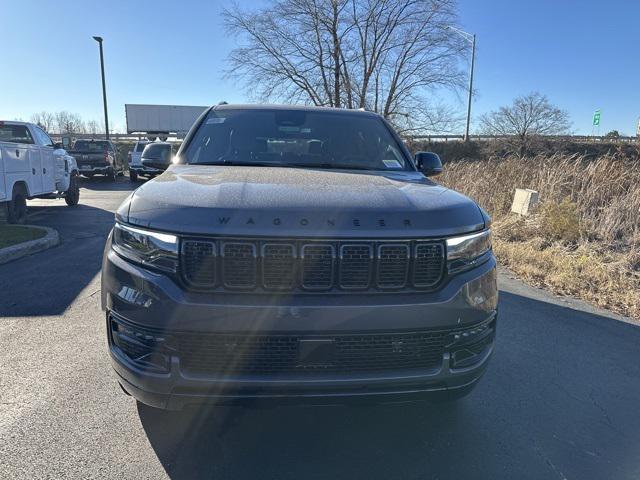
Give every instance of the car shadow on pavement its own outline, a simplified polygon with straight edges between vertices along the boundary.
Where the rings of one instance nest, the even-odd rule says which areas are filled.
[[[59,232],[61,244],[48,250],[0,266],[0,317],[61,315],[68,308],[100,271],[105,242],[114,222],[114,212],[82,204],[72,208],[60,203],[59,205],[29,207],[28,223],[54,228]],[[95,291],[86,293],[94,295],[100,293]]]
[[[98,175],[91,178],[87,178],[82,176],[78,176],[78,183],[81,188],[85,188],[89,190],[102,191],[118,191],[135,190],[142,182],[131,182],[128,176],[117,176],[115,182],[105,176]]]
[[[501,291],[498,343],[489,370],[474,392],[454,405],[419,404],[357,407],[199,408],[187,409],[181,412],[163,412],[138,404],[138,415],[152,447],[170,478],[301,479],[492,478],[638,478],[637,449],[640,445],[640,418],[637,414],[637,400],[640,396],[640,328],[608,318]]]

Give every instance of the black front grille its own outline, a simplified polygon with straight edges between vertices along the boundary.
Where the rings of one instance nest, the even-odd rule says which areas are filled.
[[[293,245],[287,244],[265,244],[262,249],[263,273],[263,284],[265,288],[290,289],[294,286],[296,271],[295,251]]]
[[[317,245],[304,245],[302,248],[302,287],[309,289],[327,289],[331,287],[333,282],[333,266],[335,255],[333,245],[319,244]]]
[[[329,337],[333,342],[335,353],[328,362],[322,365],[306,365],[299,360],[299,341],[305,337],[285,335],[266,335],[246,336],[221,334],[211,335],[180,335],[179,352],[182,369],[190,373],[211,375],[266,374],[324,373],[345,374],[356,372],[375,372],[392,370],[423,369],[438,368],[441,364],[447,332],[441,331],[416,333],[392,334],[340,335]]]
[[[182,267],[186,276],[193,284],[206,286],[215,284],[216,280],[216,246],[214,242],[203,241],[193,242],[186,241],[182,244],[183,262]]]
[[[382,288],[400,288],[404,287],[406,283],[410,257],[408,245],[395,245],[383,245],[379,246],[378,286]]]
[[[429,287],[438,283],[443,273],[443,268],[444,248],[442,244],[432,243],[434,244],[418,244],[415,248],[413,276],[413,284],[418,287]]]
[[[252,288],[256,286],[256,260],[257,258],[255,245],[251,243],[245,243],[225,242],[223,245],[223,271],[224,285],[231,288]]]
[[[340,273],[339,284],[342,288],[351,289],[367,288],[370,283],[373,254],[372,245],[345,245],[341,246],[340,257]]]
[[[359,241],[355,242],[298,240],[252,240],[198,239],[182,239],[181,271],[186,284],[194,289],[205,290],[218,288],[244,290],[263,289],[271,291],[289,291],[300,289],[311,291],[325,291],[333,289],[350,290],[390,290],[407,288],[432,289],[439,285],[444,275],[445,259],[444,243],[436,241]]]
[[[324,374],[345,375],[359,372],[366,373],[413,370],[417,371],[434,370],[441,367],[445,352],[468,352],[478,354],[484,353],[494,339],[496,322],[495,316],[476,325],[449,329],[396,333],[369,333],[325,334],[309,336],[302,334],[235,333],[173,332],[136,326],[111,314],[109,320],[112,343],[134,362],[141,362],[146,368],[169,369],[171,356],[179,359],[180,369],[186,373],[211,376],[241,375],[320,375]],[[331,346],[320,361],[306,357],[304,345],[311,341]]]

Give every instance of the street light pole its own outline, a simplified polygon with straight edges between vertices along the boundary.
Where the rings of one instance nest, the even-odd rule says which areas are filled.
[[[471,108],[473,92],[473,84],[474,72],[476,41],[476,35],[464,31],[450,25],[448,25],[444,28],[454,31],[472,45],[471,54],[471,61],[469,81],[468,100],[466,124],[464,139],[465,141],[469,141],[469,135],[471,116]]]
[[[93,36],[93,39],[97,41],[99,45],[100,56],[101,72],[102,81],[103,99],[104,112],[105,126],[105,137],[108,141],[109,137],[109,128],[108,121],[107,102],[106,92],[105,73],[104,69],[103,46],[103,38],[99,36]]]
[[[472,42],[471,65],[469,82],[468,103],[467,114],[465,136],[465,141],[469,141],[469,132],[470,126],[471,112],[473,89],[473,83],[474,71],[475,57],[476,37],[473,33]]]

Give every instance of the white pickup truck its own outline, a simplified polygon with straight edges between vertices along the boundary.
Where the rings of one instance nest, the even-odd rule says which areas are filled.
[[[36,198],[64,198],[68,206],[77,206],[79,199],[79,189],[77,181],[78,169],[75,159],[57,144],[52,141],[48,134],[35,124],[15,121],[0,121],[0,209],[5,208],[7,220],[11,223],[20,223],[24,221],[27,211],[26,200]]]

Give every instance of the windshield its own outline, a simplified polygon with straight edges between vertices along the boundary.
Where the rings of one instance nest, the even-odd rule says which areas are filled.
[[[296,110],[212,110],[198,129],[186,152],[186,162],[190,164],[214,164],[292,166],[368,170],[407,170],[410,166],[400,146],[385,124],[376,116],[327,112],[315,112]]]
[[[96,152],[105,152],[108,148],[108,142],[104,141],[86,141],[80,140],[75,143],[74,149],[79,151]]]
[[[142,158],[151,159],[162,159],[164,160],[169,158],[171,153],[171,145],[167,144],[148,144],[144,149],[142,154]]]

